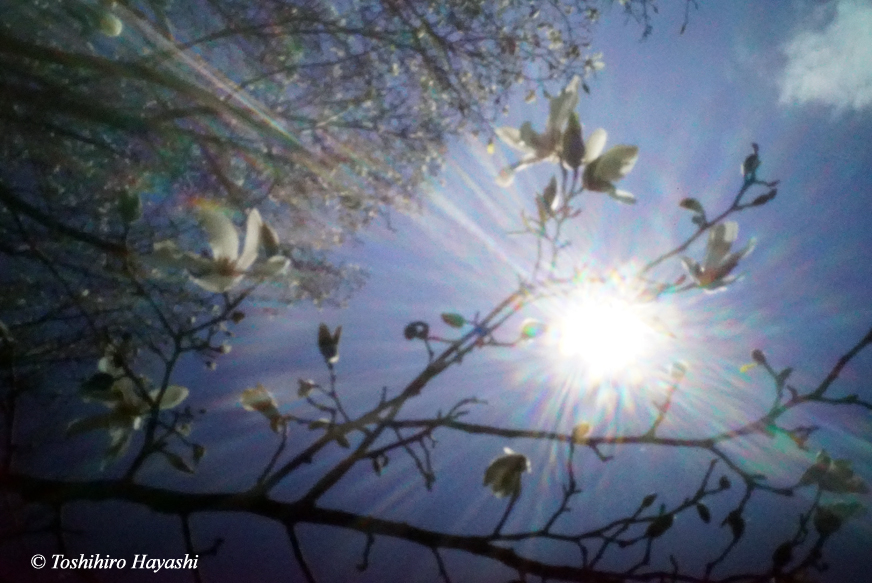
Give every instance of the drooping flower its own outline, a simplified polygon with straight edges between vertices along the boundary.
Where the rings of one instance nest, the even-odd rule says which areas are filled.
[[[730,250],[738,235],[738,225],[735,221],[717,224],[710,232],[705,257],[701,265],[691,258],[683,257],[682,262],[688,273],[698,286],[709,292],[718,290],[738,280],[741,276],[729,276],[740,260],[749,254],[757,243],[753,237],[742,250],[731,253]]]
[[[176,385],[168,385],[161,398],[159,388],[149,391],[147,400],[137,392],[136,382],[127,375],[114,381],[108,390],[88,388],[82,391],[82,398],[86,401],[98,401],[110,409],[108,413],[77,419],[71,422],[67,429],[67,435],[71,436],[99,429],[108,430],[110,438],[110,444],[104,455],[104,463],[117,459],[125,452],[132,438],[133,432],[141,428],[143,418],[151,409],[151,403],[156,403],[158,408],[162,410],[174,408],[186,399],[189,393],[187,388]]]
[[[285,419],[278,410],[276,401],[272,394],[259,383],[256,387],[245,389],[240,398],[240,402],[245,410],[259,412],[269,420],[271,429],[277,433],[285,422]]]
[[[859,477],[854,474],[851,461],[847,459],[831,459],[826,450],[821,450],[817,455],[813,464],[806,471],[800,479],[798,486],[818,484],[822,490],[838,493],[869,493],[869,486]]]
[[[517,453],[506,446],[503,455],[496,458],[490,463],[485,472],[483,485],[490,487],[497,498],[508,496],[517,497],[521,490],[521,476],[525,471],[529,473],[531,469],[529,459],[522,454]]]
[[[298,396],[301,398],[305,398],[309,396],[313,390],[321,386],[313,380],[309,379],[298,378]]]
[[[524,157],[519,161],[500,171],[496,182],[502,186],[508,186],[513,180],[515,172],[533,164],[544,161],[558,162],[562,139],[562,131],[568,120],[571,113],[578,104],[578,91],[581,80],[577,75],[559,95],[549,100],[549,114],[544,131],[540,134],[534,130],[530,121],[525,121],[519,128],[501,127],[496,129],[497,136],[509,146],[523,153]]]
[[[200,221],[207,235],[212,252],[211,259],[193,253],[180,251],[176,244],[170,241],[166,241],[155,244],[154,252],[149,259],[152,264],[160,268],[175,268],[187,270],[193,282],[210,292],[221,293],[228,291],[240,283],[244,277],[266,278],[276,276],[287,270],[290,259],[280,255],[273,255],[260,264],[255,264],[265,225],[257,209],[252,209],[247,218],[245,239],[241,254],[239,248],[239,235],[236,228],[226,215],[214,209],[201,209],[200,214]],[[276,246],[269,239],[267,247],[271,250],[275,250]]]
[[[618,201],[627,204],[634,204],[637,199],[629,192],[617,189],[614,183],[626,176],[633,168],[638,158],[638,147],[627,145],[617,145],[602,154],[608,136],[604,129],[600,128],[592,133],[586,142],[583,162],[586,166],[583,175],[583,185],[585,189],[598,192],[603,192]]]

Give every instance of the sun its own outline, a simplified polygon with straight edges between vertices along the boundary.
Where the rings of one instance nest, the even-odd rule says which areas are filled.
[[[631,369],[652,350],[656,334],[637,305],[617,298],[601,297],[588,297],[573,302],[560,318],[559,333],[559,349],[561,357],[575,359],[590,377],[599,378],[616,376]]]

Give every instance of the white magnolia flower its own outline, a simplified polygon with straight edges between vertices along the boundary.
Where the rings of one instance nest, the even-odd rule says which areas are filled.
[[[239,249],[239,236],[236,228],[226,215],[218,211],[204,208],[200,213],[201,224],[206,232],[213,255],[211,259],[193,253],[180,251],[176,244],[170,241],[166,241],[155,244],[150,262],[158,268],[178,268],[188,271],[193,282],[210,292],[223,293],[238,285],[245,276],[266,278],[276,276],[287,270],[290,260],[282,255],[273,255],[260,264],[255,264],[260,246],[264,223],[257,209],[252,209],[247,218],[245,240],[240,254]]]
[[[528,166],[543,161],[550,161],[557,162],[559,158],[559,151],[562,140],[562,131],[571,113],[576,107],[578,103],[578,91],[581,80],[577,75],[559,95],[550,99],[549,104],[549,115],[545,129],[542,133],[535,132],[530,121],[525,121],[520,128],[502,127],[495,129],[497,136],[509,146],[523,153],[524,157],[518,162],[500,171],[496,182],[502,186],[508,186],[513,180],[515,172]]]
[[[256,387],[245,389],[242,393],[240,401],[244,409],[261,413],[269,420],[271,428],[274,432],[278,433],[281,427],[286,421],[277,408],[277,402],[271,393],[259,383]]]
[[[586,73],[596,72],[605,68],[605,64],[603,60],[603,52],[597,52],[586,57],[584,61],[584,68]]]
[[[740,276],[729,276],[730,272],[737,266],[738,262],[752,251],[756,242],[753,237],[742,250],[731,253],[730,250],[738,235],[738,225],[735,221],[717,224],[710,232],[705,257],[701,265],[691,258],[683,257],[682,262],[688,273],[699,286],[709,292],[718,290],[738,280]]]
[[[583,187],[592,191],[603,192],[622,203],[631,204],[635,203],[636,199],[631,193],[617,189],[614,183],[626,176],[633,168],[638,158],[638,147],[627,145],[617,145],[602,154],[608,136],[604,129],[600,128],[593,132],[587,141],[583,162],[586,166],[583,176]]]
[[[143,417],[151,410],[151,403],[156,403],[160,410],[174,408],[187,398],[189,392],[187,388],[176,385],[169,385],[158,403],[160,389],[154,389],[148,393],[148,400],[138,394],[136,385],[130,377],[123,377],[116,380],[108,390],[97,390],[83,391],[82,398],[86,401],[98,401],[110,409],[109,412],[72,421],[67,428],[67,435],[71,436],[95,430],[108,430],[110,438],[110,445],[104,456],[104,463],[119,457],[126,451],[134,431],[141,429]]]
[[[517,497],[521,490],[521,476],[525,471],[529,473],[531,469],[529,459],[522,454],[517,453],[506,446],[503,455],[494,459],[487,468],[484,475],[484,485],[490,487],[497,498],[508,496]]]

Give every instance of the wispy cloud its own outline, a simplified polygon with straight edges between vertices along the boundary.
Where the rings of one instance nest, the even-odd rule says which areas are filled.
[[[821,28],[799,30],[781,49],[788,60],[780,79],[780,101],[784,104],[800,104],[816,102],[831,106],[839,110],[853,109],[858,110],[872,106],[872,4],[867,0],[836,0],[833,17]]]

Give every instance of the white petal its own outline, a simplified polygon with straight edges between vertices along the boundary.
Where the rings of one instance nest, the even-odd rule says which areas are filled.
[[[243,275],[224,275],[212,272],[200,277],[191,277],[191,281],[207,291],[214,293],[223,293],[233,288],[243,279]]]
[[[110,430],[114,428],[129,426],[129,417],[114,412],[110,412],[94,416],[76,419],[69,424],[66,431],[68,437],[96,430]]]
[[[585,143],[585,155],[582,161],[585,165],[599,157],[605,146],[607,139],[607,132],[602,128],[598,128],[590,135]]]
[[[530,151],[530,149],[521,139],[520,129],[511,127],[500,127],[495,130],[496,135],[509,146],[514,149],[525,153]]]
[[[239,251],[239,240],[237,231],[230,219],[223,213],[210,209],[202,209],[199,214],[201,223],[207,235],[214,259],[228,259],[233,261],[237,259]]]
[[[720,223],[713,228],[710,232],[705,256],[702,267],[706,270],[711,270],[716,268],[721,265],[730,251],[732,245],[738,234],[738,224],[732,221],[724,223]]]
[[[162,399],[159,405],[159,409],[169,409],[178,405],[187,398],[189,391],[186,387],[175,385],[169,385],[166,390]],[[156,389],[149,393],[152,400],[157,399],[160,390]]]
[[[243,250],[237,261],[236,266],[239,271],[245,271],[253,264],[257,257],[260,241],[261,229],[263,222],[260,214],[257,209],[252,209],[248,216],[246,223],[246,232]]]
[[[571,113],[576,107],[578,103],[578,90],[580,83],[580,76],[575,76],[561,93],[561,94],[550,100],[550,105],[549,116],[546,128],[546,132],[557,131],[562,131]]]
[[[535,152],[541,145],[544,140],[544,134],[540,134],[533,130],[532,125],[528,120],[521,125],[519,131],[520,141],[524,144],[528,152]]]
[[[698,282],[701,272],[700,265],[696,261],[689,257],[684,256],[681,259],[682,264],[690,277]]]
[[[635,196],[630,193],[626,191],[615,189],[609,192],[608,191],[609,196],[618,201],[625,204],[635,204],[636,200]]]
[[[154,252],[141,258],[143,262],[151,267],[162,270],[175,269],[182,269],[193,272],[200,272],[205,271],[214,263],[210,260],[195,254],[181,251],[173,241],[162,241],[154,244]]]
[[[633,168],[638,158],[638,149],[636,146],[618,145],[611,148],[599,159],[595,173],[598,179],[609,182],[614,182],[626,176]]]
[[[286,257],[279,255],[275,255],[264,262],[253,265],[248,271],[248,275],[256,277],[263,277],[265,278],[274,277],[287,271],[291,261]]]

